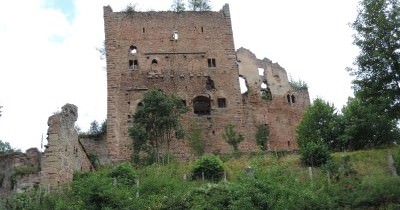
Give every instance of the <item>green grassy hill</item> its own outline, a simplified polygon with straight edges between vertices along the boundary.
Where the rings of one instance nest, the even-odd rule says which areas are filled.
[[[200,178],[193,180],[190,175],[194,162],[173,162],[167,165],[154,165],[134,168],[128,164],[103,168],[94,173],[82,174],[77,174],[73,183],[55,192],[48,193],[40,189],[27,193],[19,194],[2,207],[9,209],[400,209],[400,178],[392,176],[387,163],[387,155],[392,154],[400,166],[400,146],[391,148],[339,153],[332,154],[332,161],[323,167],[311,169],[312,175],[309,168],[302,165],[297,154],[288,154],[284,152],[244,155],[237,158],[221,157],[225,171],[220,180],[204,180]]]

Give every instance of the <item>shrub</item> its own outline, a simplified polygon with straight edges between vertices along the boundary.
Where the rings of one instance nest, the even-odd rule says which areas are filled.
[[[137,177],[133,169],[129,164],[126,163],[124,164],[119,165],[113,169],[109,175],[116,180],[118,184],[121,184],[125,186],[133,186],[136,182],[136,177]]]
[[[192,175],[194,179],[199,179],[203,177],[203,172],[204,174],[204,179],[211,180],[219,180],[222,178],[224,171],[223,162],[217,156],[211,155],[206,155],[195,161],[194,164],[192,171]]]
[[[321,144],[318,144],[313,142],[309,142],[304,146],[300,149],[300,151],[301,159],[304,164],[308,166],[315,166],[317,167],[322,165],[326,163],[330,158],[330,154],[327,147]]]

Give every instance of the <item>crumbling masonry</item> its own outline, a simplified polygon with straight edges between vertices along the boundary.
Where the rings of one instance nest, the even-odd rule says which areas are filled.
[[[294,136],[296,127],[309,103],[308,89],[292,87],[283,68],[267,59],[259,60],[253,53],[243,48],[235,51],[229,6],[225,5],[220,12],[171,12],[113,12],[110,6],[104,7],[105,41],[107,65],[108,110],[107,119],[107,146],[111,162],[130,160],[132,141],[128,134],[128,129],[132,122],[132,116],[138,106],[140,106],[143,95],[146,91],[153,88],[161,90],[168,94],[175,93],[179,95],[190,111],[182,117],[186,130],[193,126],[200,126],[207,153],[227,153],[232,149],[223,139],[224,127],[229,123],[234,125],[236,130],[243,134],[246,139],[238,146],[241,151],[247,152],[259,150],[255,140],[256,126],[261,125],[270,126],[270,138],[268,148],[272,150],[294,150],[298,148]],[[174,140],[171,144],[172,153],[178,158],[183,159],[194,158],[188,141]],[[249,90],[245,94],[241,94],[238,76],[245,78]]]

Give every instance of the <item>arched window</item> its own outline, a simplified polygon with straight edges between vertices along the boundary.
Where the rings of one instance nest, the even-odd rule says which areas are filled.
[[[290,105],[291,102],[291,97],[288,93],[287,98],[287,100]]]
[[[158,61],[155,59],[153,59],[152,62],[152,64],[158,64]]]
[[[211,113],[211,102],[210,98],[203,96],[198,96],[193,99],[193,105],[194,113],[200,115],[210,115]]]
[[[132,54],[136,54],[137,52],[137,47],[135,45],[131,45],[129,49],[129,52]]]
[[[295,103],[295,96],[293,95],[291,95],[291,102],[294,103]]]

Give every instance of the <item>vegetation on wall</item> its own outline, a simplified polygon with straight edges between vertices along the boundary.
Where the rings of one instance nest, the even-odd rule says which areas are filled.
[[[210,1],[208,0],[188,0],[188,6],[190,10],[195,11],[209,11],[211,10]]]
[[[88,131],[86,132],[81,132],[79,127],[78,126],[77,131],[78,133],[80,138],[87,138],[100,139],[106,136],[107,130],[107,120],[104,120],[99,126],[99,124],[95,119],[90,125],[90,127]]]
[[[0,155],[3,154],[7,154],[15,152],[16,150],[12,148],[10,144],[8,143],[10,142],[3,142],[1,139],[0,141]]]
[[[189,137],[190,145],[192,149],[198,157],[204,154],[205,147],[205,143],[202,134],[202,129],[196,124],[194,124],[190,129]]]
[[[269,148],[267,148],[269,136],[269,126],[266,124],[261,124],[257,126],[257,129],[255,137],[256,141],[257,144],[262,151],[265,151]]]
[[[170,143],[171,139],[177,137],[182,137],[183,135],[176,136],[177,133],[184,133],[180,124],[180,116],[187,111],[187,109],[178,95],[168,95],[158,90],[152,89],[144,94],[141,106],[138,106],[136,111],[133,116],[133,121],[132,125],[129,129],[129,134],[133,141],[133,161],[139,161],[139,155],[140,151],[146,152],[148,156],[160,164],[160,155],[169,155]],[[160,148],[165,143],[167,147],[167,151],[161,151]]]
[[[222,136],[226,142],[232,146],[234,152],[236,153],[239,151],[238,147],[240,143],[240,142],[244,140],[244,136],[243,138],[242,134],[238,133],[234,130],[234,125],[230,124],[229,124],[225,126],[225,132]]]

